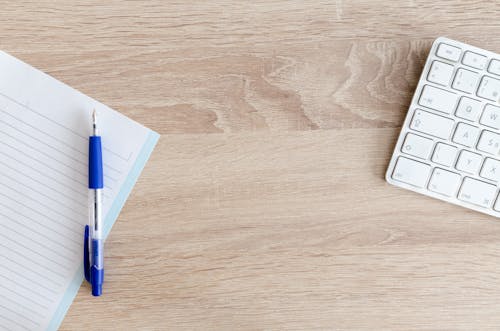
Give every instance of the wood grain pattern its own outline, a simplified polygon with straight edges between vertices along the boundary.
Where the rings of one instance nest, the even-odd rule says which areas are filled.
[[[104,297],[93,299],[84,284],[62,325],[61,330],[181,330],[499,330],[500,317],[497,313],[500,296],[500,222],[492,218],[390,186],[382,178],[432,40],[441,34],[500,53],[498,6],[494,1],[338,1],[322,2],[292,1],[107,1],[4,1],[0,12],[1,48],[163,134],[159,143],[106,242],[107,279]]]

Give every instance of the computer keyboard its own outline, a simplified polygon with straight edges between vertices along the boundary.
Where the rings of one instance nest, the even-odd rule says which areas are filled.
[[[400,134],[386,174],[386,180],[391,184],[494,216],[500,217],[500,200],[499,196],[500,180],[500,55],[447,38],[441,37],[434,41],[415,92]]]

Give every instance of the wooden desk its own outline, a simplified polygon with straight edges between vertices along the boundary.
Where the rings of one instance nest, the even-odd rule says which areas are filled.
[[[79,1],[4,1],[0,12],[1,48],[141,122],[162,134],[162,138],[107,241],[107,282],[103,298],[90,298],[88,285],[83,286],[62,325],[62,330],[179,330],[314,330],[498,330],[500,326],[500,222],[495,219],[390,186],[382,178],[431,41],[441,34],[500,53],[500,25],[496,1],[332,1],[326,5],[302,1],[243,1],[237,4],[224,1],[189,1],[188,5],[163,1]]]

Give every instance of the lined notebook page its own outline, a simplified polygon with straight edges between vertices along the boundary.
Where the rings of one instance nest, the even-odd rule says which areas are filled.
[[[103,146],[104,176],[105,183],[103,213],[106,223],[115,221],[106,217],[118,195],[123,193],[123,187],[151,131],[105,106],[5,53],[0,53],[0,222],[1,226],[0,237],[0,330],[45,330],[50,324],[68,288],[82,265],[83,233],[84,225],[88,223],[88,191],[87,187],[88,137],[91,132],[91,112],[95,108],[98,113]]]

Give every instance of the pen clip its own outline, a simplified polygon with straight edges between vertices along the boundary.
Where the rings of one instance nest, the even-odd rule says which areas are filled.
[[[84,239],[84,250],[83,254],[84,264],[84,272],[85,278],[87,282],[91,283],[90,274],[90,264],[89,243],[89,226],[87,225],[85,226]]]

